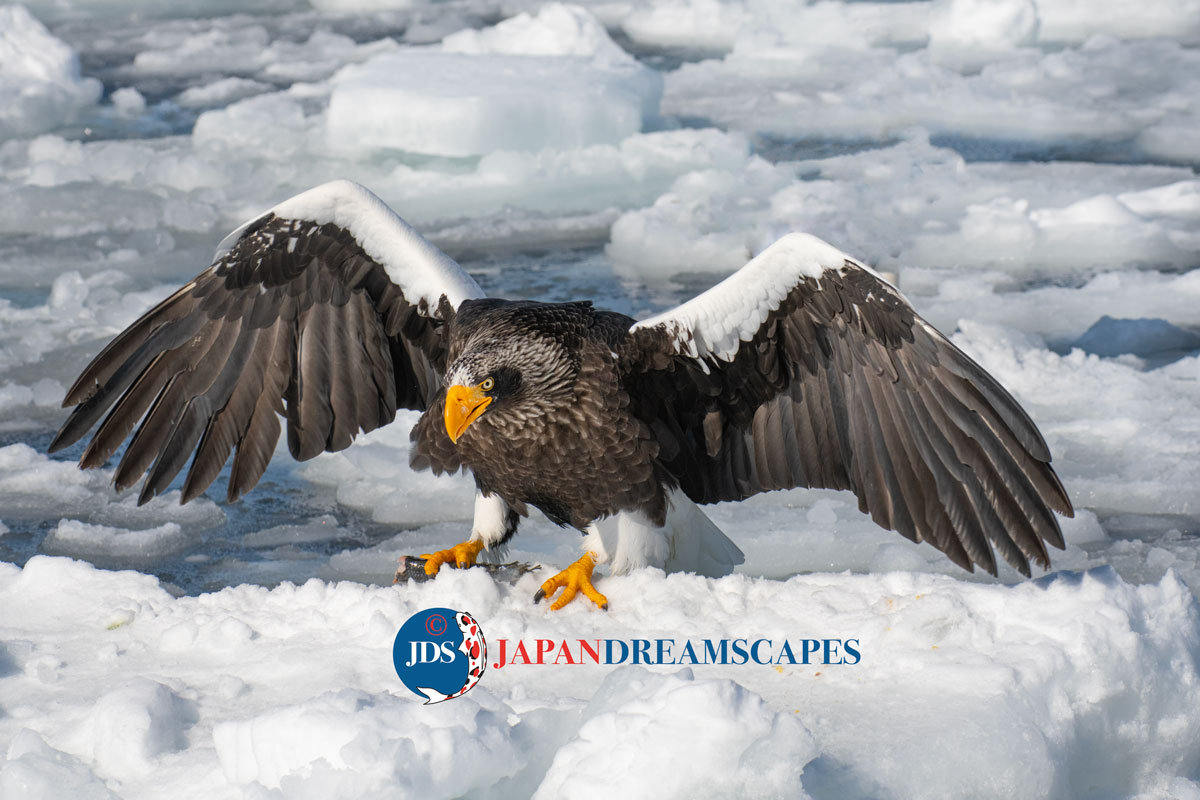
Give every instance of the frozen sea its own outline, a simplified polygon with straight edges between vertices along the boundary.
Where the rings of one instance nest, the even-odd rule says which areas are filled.
[[[509,0],[40,0],[0,8],[0,798],[720,797],[855,798],[1200,798],[1200,0],[953,0],[803,3],[780,0],[600,0],[573,6]],[[1069,546],[1029,582],[1003,564],[999,579],[965,573],[936,551],[875,527],[848,493],[794,490],[707,509],[747,555],[737,574],[718,580],[648,570],[602,581],[612,609],[533,606],[536,573],[508,586],[475,569],[393,588],[395,559],[461,541],[470,526],[471,482],[408,471],[409,412],[342,452],[297,465],[282,448],[259,486],[238,504],[225,504],[222,482],[185,507],[174,490],[143,507],[111,488],[112,466],[86,473],[73,466],[81,447],[47,457],[65,388],[109,338],[204,267],[227,231],[288,196],[338,176],[366,184],[499,297],[577,299],[644,317],[710,286],[787,231],[809,231],[894,276],[918,310],[1009,387],[1041,427],[1078,513],[1062,525]],[[401,685],[391,665],[391,639],[410,614],[433,605],[470,610],[490,639],[856,638],[863,655],[858,665],[541,666],[491,670],[466,697],[426,708]],[[524,523],[508,557],[558,569],[578,556],[578,538],[537,517]]]

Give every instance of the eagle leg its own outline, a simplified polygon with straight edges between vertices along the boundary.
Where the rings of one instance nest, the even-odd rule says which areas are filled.
[[[443,564],[447,564],[453,567],[462,568],[473,566],[479,554],[484,548],[483,540],[475,539],[458,544],[448,549],[422,555],[425,560],[425,573],[431,576],[436,575]]]
[[[602,610],[607,610],[607,598],[596,590],[592,583],[592,576],[595,565],[595,557],[589,552],[561,572],[545,581],[534,597],[534,603],[540,602],[543,598],[553,596],[559,588],[563,588],[563,593],[551,606],[551,610],[561,609],[573,600],[580,590]]]

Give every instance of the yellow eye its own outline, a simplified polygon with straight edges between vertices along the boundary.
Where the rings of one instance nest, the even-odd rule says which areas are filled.
[[[494,378],[488,377],[480,384],[480,388],[484,391],[491,391],[494,387]]]

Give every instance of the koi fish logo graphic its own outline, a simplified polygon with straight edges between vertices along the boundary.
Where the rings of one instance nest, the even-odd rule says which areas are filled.
[[[408,688],[430,704],[452,699],[466,693],[478,683],[486,667],[486,642],[479,624],[469,612],[443,608],[432,608],[418,612],[410,617],[399,630],[393,644],[393,663],[399,677]]]

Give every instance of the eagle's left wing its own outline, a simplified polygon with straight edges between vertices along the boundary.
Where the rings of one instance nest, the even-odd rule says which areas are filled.
[[[700,503],[742,499],[758,492],[802,486],[852,490],[874,521],[915,541],[928,541],[969,571],[975,563],[996,574],[991,542],[1014,567],[1029,575],[1028,558],[1049,565],[1043,541],[1062,549],[1063,539],[1052,509],[1070,516],[1072,507],[1050,464],[1050,452],[1032,420],[999,383],[917,314],[900,293],[873,271],[815,237],[794,233],[773,244],[727,280],[676,308],[635,324],[620,353],[634,412],[653,429],[660,446],[659,458],[691,499]]]

